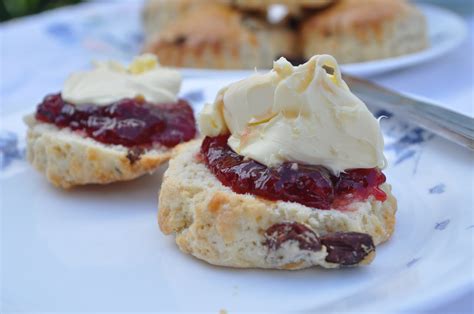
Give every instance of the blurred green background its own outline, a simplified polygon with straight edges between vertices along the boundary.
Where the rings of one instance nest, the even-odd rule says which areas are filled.
[[[81,2],[83,0],[0,0],[0,20],[1,22],[9,20],[13,18],[38,13],[42,11],[63,6],[65,5],[74,4]]]

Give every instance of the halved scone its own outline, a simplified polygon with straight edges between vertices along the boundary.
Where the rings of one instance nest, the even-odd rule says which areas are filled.
[[[196,135],[195,121],[192,108],[186,101],[176,97],[181,83],[181,77],[177,71],[160,68],[154,56],[143,56],[136,59],[128,70],[113,62],[98,64],[94,70],[75,73],[67,79],[61,93],[47,95],[38,105],[34,114],[26,116],[24,120],[28,127],[27,138],[27,158],[32,165],[46,176],[49,181],[58,187],[67,188],[78,185],[93,184],[107,184],[113,182],[130,180],[154,171],[170,157],[173,147],[180,143],[194,139]]]
[[[180,249],[210,263],[223,266],[289,269],[299,269],[314,266],[329,268],[369,264],[374,259],[376,246],[390,238],[394,230],[396,201],[382,171],[386,165],[383,149],[384,143],[378,120],[373,116],[362,101],[352,94],[343,80],[336,60],[329,55],[318,55],[296,68],[283,58],[275,62],[273,70],[267,73],[258,73],[222,88],[213,103],[207,104],[199,115],[200,131],[206,138],[179,146],[165,173],[159,199],[159,225],[165,234],[174,233]]]
[[[42,123],[35,119],[33,115],[28,115],[24,119],[29,128],[27,134],[27,159],[37,170],[45,174],[48,180],[56,186],[63,188],[69,188],[76,185],[95,184],[105,184],[113,182],[131,180],[148,173],[154,172],[159,166],[171,157],[171,149],[164,147],[156,147],[146,150],[131,149],[121,145],[107,145],[80,135],[68,129],[60,129],[52,124]]]
[[[389,239],[394,229],[395,215],[397,205],[389,184],[384,184],[380,187],[387,195],[386,201],[378,201],[373,198],[353,205],[355,209],[348,211],[316,209],[293,202],[271,201],[249,194],[238,194],[222,184],[209,170],[199,156],[201,141],[197,140],[178,146],[175,155],[169,162],[169,167],[165,172],[159,198],[159,224],[163,234],[176,234],[176,243],[182,251],[215,265],[236,267],[298,269],[319,265],[327,268],[338,267],[342,264],[325,260],[329,249],[325,246],[315,252],[311,250],[299,249],[297,241],[289,241],[274,252],[269,248],[267,231],[273,226],[284,223],[299,224],[310,229],[315,235],[324,236],[346,233],[369,234],[373,240],[373,245],[377,245]],[[373,259],[375,252],[374,247],[361,251],[363,258],[354,264],[345,264],[354,266],[368,263]],[[346,240],[345,246],[340,244],[344,247],[350,246],[350,240]],[[311,237],[310,232],[306,237]]]

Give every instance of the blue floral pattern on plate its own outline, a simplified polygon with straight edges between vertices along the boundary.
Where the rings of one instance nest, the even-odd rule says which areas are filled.
[[[442,230],[447,229],[445,228],[449,225],[450,221],[451,220],[447,219],[446,220],[436,223],[434,228],[437,230]]]
[[[429,193],[432,194],[440,194],[444,193],[446,188],[445,184],[441,183],[439,184],[438,184],[429,189]]]
[[[20,150],[18,146],[18,138],[17,134],[13,133],[13,132],[0,130],[0,169],[4,169],[10,165],[13,160],[19,159],[23,159],[25,154],[24,155],[24,150]]]

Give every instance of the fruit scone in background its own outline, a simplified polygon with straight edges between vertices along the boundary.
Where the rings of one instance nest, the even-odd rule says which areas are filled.
[[[251,14],[256,18],[265,20],[270,8],[275,5],[283,5],[289,14],[298,16],[305,12],[313,12],[318,9],[324,8],[329,6],[335,2],[335,0],[241,0],[147,0],[144,5],[142,13],[144,32],[147,39],[151,38],[157,33],[164,29],[178,19],[184,14],[197,8],[211,4],[216,4],[228,7],[232,9],[237,10],[243,13],[261,13],[259,14]]]
[[[270,23],[261,13],[251,14],[219,1],[208,0],[196,2],[182,1],[160,1],[163,11],[170,10],[176,17],[171,22],[161,16],[165,13],[159,14],[160,10],[144,11],[146,36],[144,48],[144,52],[156,54],[162,63],[166,65],[181,67],[202,68],[236,69],[245,68],[271,68],[273,60],[280,56],[299,57],[294,30],[288,27],[286,20],[279,23]]]
[[[389,239],[394,230],[396,202],[381,170],[387,165],[383,154],[384,142],[378,122],[360,99],[353,95],[343,80],[335,59],[328,55],[316,55],[304,64],[294,68],[284,57],[274,63],[273,70],[265,74],[256,74],[221,89],[213,103],[207,105],[200,114],[199,123],[204,140],[197,140],[178,146],[165,174],[159,197],[159,225],[164,234],[175,234],[177,244],[181,250],[213,264],[226,266],[289,269],[300,269],[317,265],[329,268],[367,264],[375,257],[375,246]]]
[[[429,46],[427,23],[422,12],[407,0],[198,0],[148,0],[144,6],[143,17],[145,36],[144,51],[157,54],[163,64],[172,66],[228,69],[251,68],[272,68],[272,62],[282,56],[296,60],[306,60],[316,54],[331,54],[342,64],[389,58],[417,52]]]
[[[323,53],[332,55],[341,63],[361,62],[380,59],[395,57],[420,51],[429,47],[427,25],[424,15],[415,6],[404,0],[341,0],[326,9],[310,14],[302,20],[299,26],[299,36],[304,58],[309,58],[315,54]]]
[[[180,73],[160,66],[155,55],[143,55],[136,58],[127,68],[115,62],[98,62],[93,69],[74,73],[66,80],[60,93],[47,95],[37,107],[35,113],[25,117],[25,121],[28,126],[27,141],[27,158],[34,167],[46,175],[47,179],[55,185],[64,188],[87,184],[105,184],[117,181],[130,180],[155,170],[171,156],[171,150],[178,144],[195,138],[196,130],[193,110],[187,102],[177,97],[181,83]]]

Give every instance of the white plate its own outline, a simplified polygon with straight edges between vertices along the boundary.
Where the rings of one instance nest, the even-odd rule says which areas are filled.
[[[333,311],[373,312],[422,309],[447,300],[467,291],[473,284],[473,240],[474,224],[472,202],[473,161],[470,152],[411,125],[398,121],[394,116],[382,122],[386,143],[386,154],[390,163],[386,173],[399,202],[395,235],[388,243],[379,247],[374,263],[367,267],[338,270],[313,269],[301,271],[240,270],[212,266],[179,252],[171,236],[164,236],[157,227],[157,196],[163,169],[158,174],[127,183],[86,187],[65,191],[54,188],[23,160],[24,132],[20,119],[22,112],[17,111],[2,118],[1,148],[3,168],[0,172],[2,235],[1,299],[3,311],[132,311],[203,311],[215,313],[222,309],[230,311],[264,311],[273,312],[304,311],[325,313]],[[211,100],[225,80],[187,79],[184,84],[184,96],[192,99],[198,111],[204,100]]]

